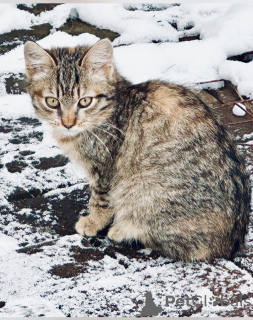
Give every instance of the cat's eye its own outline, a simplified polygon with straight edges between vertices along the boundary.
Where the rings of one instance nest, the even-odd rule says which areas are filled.
[[[55,108],[55,109],[59,107],[60,104],[58,99],[57,99],[53,97],[47,97],[46,100],[47,105],[51,108]]]
[[[78,104],[79,108],[84,108],[88,107],[91,103],[92,101],[92,97],[86,97],[81,99],[80,99]]]

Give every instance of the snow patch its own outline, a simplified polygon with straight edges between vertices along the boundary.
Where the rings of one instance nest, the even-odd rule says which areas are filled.
[[[3,317],[66,317],[60,310],[55,308],[51,302],[44,298],[36,297],[37,298],[12,299],[2,308],[0,310],[0,316]]]
[[[237,87],[241,95],[248,97],[253,98],[253,61],[246,63],[235,61],[225,61],[219,65],[219,77],[229,80]]]
[[[14,251],[18,248],[18,244],[17,240],[16,240],[12,237],[6,235],[1,232],[0,233],[0,258],[5,255],[10,253],[10,252]]]
[[[0,34],[9,32],[13,30],[20,29],[29,29],[30,26],[34,23],[35,17],[34,15],[25,11],[19,10],[16,5],[17,4],[13,4],[1,3],[0,6]]]
[[[235,105],[232,110],[233,114],[240,117],[244,116],[247,113],[243,110],[246,110],[246,106],[241,103],[239,103]]]

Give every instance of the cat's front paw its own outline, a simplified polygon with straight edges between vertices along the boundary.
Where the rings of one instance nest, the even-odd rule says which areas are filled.
[[[76,231],[81,235],[94,236],[96,236],[99,230],[99,228],[95,222],[91,220],[89,216],[83,216],[85,217],[80,217],[78,221],[75,226]]]

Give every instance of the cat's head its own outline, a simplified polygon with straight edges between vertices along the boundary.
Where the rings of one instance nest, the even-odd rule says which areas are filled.
[[[105,122],[110,116],[113,107],[112,98],[115,93],[115,87],[119,76],[115,69],[113,62],[113,49],[111,43],[108,39],[98,41],[93,47],[57,48],[49,50],[44,49],[34,42],[28,41],[25,45],[24,53],[25,57],[26,67],[27,89],[32,98],[35,109],[39,117],[48,121],[54,128],[58,136],[62,134],[62,137],[75,136],[93,128]]]

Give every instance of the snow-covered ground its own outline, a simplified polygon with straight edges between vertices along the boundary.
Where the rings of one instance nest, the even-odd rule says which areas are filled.
[[[49,23],[53,26],[51,30],[53,34],[38,43],[47,47],[53,45],[61,46],[92,43],[99,39],[85,35],[73,37],[57,33],[54,28],[60,27],[70,17],[77,17],[93,25],[120,33],[120,36],[113,41],[115,48],[115,60],[122,74],[135,83],[141,82],[149,79],[156,78],[191,86],[198,82],[218,79],[222,78],[230,80],[238,87],[240,94],[253,98],[253,62],[249,63],[246,68],[243,62],[226,61],[228,57],[252,50],[253,36],[253,4],[183,4],[179,6],[168,4],[160,5],[161,11],[142,11],[150,9],[150,5],[94,4],[69,4],[56,6],[52,11],[42,13],[38,16],[17,9],[14,4],[2,4],[0,15],[0,32],[6,32],[16,29],[27,28],[34,24]],[[2,57],[0,61],[0,72],[24,72],[23,53],[23,45]],[[179,38],[193,34],[199,34],[201,40],[182,42],[178,42]],[[151,41],[158,41],[163,43],[156,44]],[[11,58],[12,64],[8,63]]]
[[[218,260],[213,264],[189,264],[173,263],[166,258],[152,254],[149,250],[133,253],[117,248],[112,253],[109,242],[102,237],[96,246],[91,240],[82,243],[78,235],[60,231],[62,218],[56,214],[56,202],[69,205],[65,211],[72,210],[73,203],[68,194],[74,197],[86,191],[87,183],[82,170],[70,162],[43,169],[39,167],[43,158],[59,159],[60,151],[51,137],[49,126],[36,121],[30,98],[27,94],[7,94],[4,80],[14,74],[18,80],[24,72],[23,43],[15,48],[0,56],[0,239],[0,317],[15,316],[135,316],[139,314],[144,302],[144,294],[148,291],[152,292],[155,303],[163,308],[162,315],[171,316],[187,315],[206,316],[229,315],[252,315],[253,297],[253,231],[251,225],[247,239],[246,254],[232,261]],[[117,32],[121,35],[113,41],[116,64],[121,73],[134,83],[155,79],[161,79],[196,89],[207,88],[219,89],[223,82],[200,85],[196,83],[221,79],[229,80],[236,86],[240,94],[253,99],[253,62],[246,63],[226,59],[253,50],[253,4],[184,4],[180,5],[164,4],[62,4],[49,11],[37,15],[18,9],[15,4],[0,4],[0,34],[19,29],[27,29],[37,24],[51,23],[51,34],[37,42],[43,47],[60,46],[71,46],[95,43],[99,38],[94,35],[86,33],[75,36],[56,30],[70,18],[78,18],[97,27]],[[201,307],[184,304],[180,306],[173,304],[165,305],[167,295],[177,298],[198,296],[208,302]],[[219,298],[225,293],[229,299],[234,295],[242,295],[242,305],[226,306],[214,305],[214,297]],[[179,42],[180,38],[199,34],[199,40]],[[57,266],[65,266],[64,276],[58,271]],[[22,196],[29,202],[29,207],[23,203]],[[83,210],[74,208],[76,216]],[[253,165],[249,162],[248,169],[252,171]],[[68,277],[68,272],[77,272]],[[29,248],[36,244],[36,248]]]

